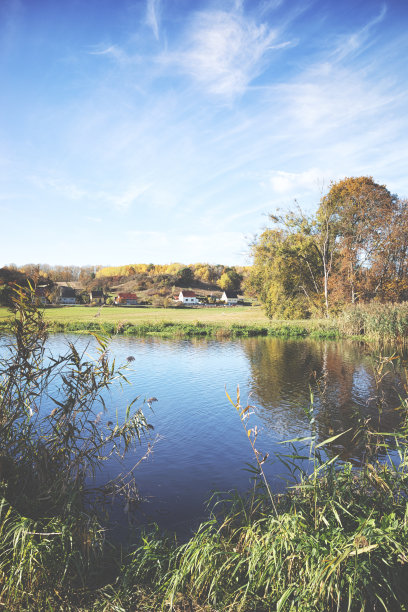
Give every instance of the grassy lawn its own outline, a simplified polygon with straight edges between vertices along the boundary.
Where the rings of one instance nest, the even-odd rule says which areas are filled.
[[[260,335],[305,337],[311,335],[317,337],[332,338],[338,336],[337,328],[330,320],[270,321],[259,306],[248,306],[205,308],[161,308],[147,307],[141,308],[105,306],[101,307],[73,306],[75,307],[51,307],[44,310],[45,319],[50,323],[51,332],[76,332],[97,331],[105,326],[102,331],[110,333],[123,333],[129,335],[157,335],[166,337],[203,336],[216,337],[255,336]],[[5,308],[0,308],[0,329],[5,329],[11,313]]]
[[[90,322],[94,321],[115,323],[119,322],[137,324],[147,322],[154,323],[160,321],[168,321],[178,323],[192,323],[198,321],[202,323],[227,325],[234,324],[250,325],[254,324],[265,325],[270,322],[259,306],[251,307],[245,306],[210,308],[155,308],[151,307],[141,308],[104,306],[101,308],[97,307],[76,306],[72,307],[56,307],[44,309],[45,319],[54,322]],[[0,308],[0,320],[10,317],[10,312],[5,308]]]

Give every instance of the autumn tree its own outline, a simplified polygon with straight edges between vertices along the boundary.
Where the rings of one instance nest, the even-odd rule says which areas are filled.
[[[176,277],[176,281],[177,285],[184,287],[192,286],[191,285],[194,279],[194,274],[191,268],[186,266],[182,268],[177,272]]]
[[[291,216],[282,219],[285,223],[283,227],[279,217],[271,217],[272,222],[281,226],[275,229],[266,229],[252,246],[253,266],[246,285],[255,290],[264,306],[267,315],[271,318],[307,318],[317,311],[321,310],[322,305],[321,301],[322,291],[321,283],[322,273],[321,261],[314,246],[313,239],[306,231],[295,230],[291,223]]]
[[[242,275],[237,272],[234,268],[226,268],[219,280],[218,284],[221,289],[225,291],[239,291],[241,283],[243,278]]]
[[[197,279],[204,283],[209,284],[213,283],[216,278],[216,273],[212,266],[208,264],[196,264],[194,268],[194,274]]]
[[[386,246],[390,229],[393,225],[397,202],[397,197],[391,194],[386,187],[375,182],[372,177],[351,177],[332,183],[328,192],[322,199],[316,215],[322,232],[324,225],[335,252],[336,262],[334,273],[331,279],[331,285],[337,289],[337,299],[354,302],[364,298],[369,271],[379,254]]]
[[[395,203],[392,216],[384,226],[381,238],[381,246],[373,253],[371,264],[366,273],[365,299],[376,299],[380,301],[394,301],[398,302],[408,300],[408,201],[398,199]]]

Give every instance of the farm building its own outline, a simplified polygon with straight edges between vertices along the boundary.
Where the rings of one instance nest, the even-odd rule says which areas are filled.
[[[114,299],[114,303],[118,305],[136,305],[138,302],[138,297],[136,294],[132,293],[118,293],[118,294]]]
[[[105,302],[105,298],[104,294],[102,290],[94,290],[89,293],[90,297],[90,302],[94,304],[104,304]]]
[[[57,298],[57,302],[61,304],[76,304],[76,293],[74,289],[70,287],[61,285],[59,287],[59,295]]]
[[[224,291],[220,299],[219,300],[224,302],[228,305],[236,305],[238,302],[238,294],[235,292],[227,291],[229,292]]]
[[[184,304],[198,304],[199,302],[195,292],[191,291],[180,291],[179,295],[178,300]]]

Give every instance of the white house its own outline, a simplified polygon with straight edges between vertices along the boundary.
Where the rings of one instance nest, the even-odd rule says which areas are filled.
[[[226,292],[224,291],[220,299],[220,301],[224,302],[228,305],[236,305],[238,302],[238,296],[236,292],[232,292],[230,291]]]
[[[199,302],[195,292],[191,291],[180,291],[179,295],[178,300],[184,304],[198,304]]]

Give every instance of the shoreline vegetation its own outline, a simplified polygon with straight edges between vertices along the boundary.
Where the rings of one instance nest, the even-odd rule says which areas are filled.
[[[386,433],[376,430],[368,418],[352,433],[365,450],[362,465],[340,461],[336,449],[343,431],[320,443],[312,396],[304,410],[309,422],[310,435],[282,443],[282,452],[269,459],[258,450],[258,430],[250,425],[253,406],[240,404],[239,389],[236,401],[227,396],[244,427],[243,443],[251,443],[255,459],[253,466],[254,488],[245,498],[232,492],[212,498],[210,517],[184,542],[179,542],[174,534],[162,534],[156,526],[132,537],[126,550],[111,541],[103,509],[92,503],[91,477],[113,451],[121,456],[129,450],[137,451],[139,439],[151,428],[141,409],[130,403],[123,423],[105,422],[103,395],[117,377],[126,385],[126,372],[109,362],[107,339],[98,338],[98,357],[78,354],[74,344],[67,342],[67,353],[47,362],[46,341],[48,329],[41,312],[34,307],[21,291],[15,300],[10,351],[0,362],[0,605],[11,612],[19,610],[69,610],[101,612],[118,612],[158,610],[217,612],[265,612],[269,610],[317,612],[379,610],[406,611],[408,604],[408,400],[401,397],[398,431]],[[271,493],[261,465],[269,460],[281,460],[289,469],[292,477],[284,494]],[[119,477],[107,483],[105,494],[123,495],[123,503],[132,504],[135,481]],[[380,358],[376,378],[379,413],[388,407],[382,404],[381,382],[388,369],[391,376],[393,358]],[[41,407],[45,395],[55,407],[47,414]],[[56,383],[59,390],[56,398],[51,394]]]
[[[204,308],[176,308],[86,307],[53,307],[43,309],[44,319],[47,323],[49,332],[58,333],[99,333],[140,337],[153,336],[168,338],[200,338],[221,339],[263,336],[284,338],[339,339],[353,339],[378,342],[394,342],[405,345],[408,337],[408,303],[396,304],[371,303],[347,308],[339,316],[326,319],[284,320],[270,320],[263,313],[260,307],[229,307],[212,309]],[[5,308],[0,308],[0,331],[6,332],[10,330],[12,325],[12,312]]]

